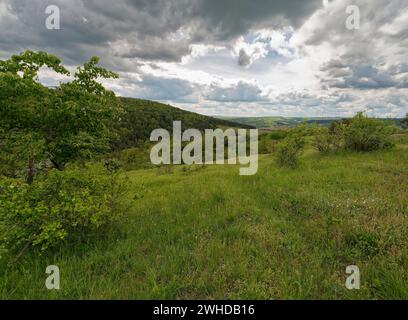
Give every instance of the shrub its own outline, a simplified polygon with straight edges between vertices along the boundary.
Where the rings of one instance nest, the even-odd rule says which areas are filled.
[[[120,210],[119,206],[121,197],[125,191],[115,174],[107,174],[103,167],[88,169],[66,169],[65,171],[51,170],[46,177],[38,178],[31,186],[16,179],[3,179],[0,189],[0,251],[7,249],[11,253],[16,253],[29,247],[39,247],[42,252],[59,245],[64,240],[87,236],[105,229],[119,216]]]
[[[295,168],[298,164],[300,155],[302,151],[304,144],[304,139],[300,134],[296,133],[288,136],[278,145],[277,150],[276,157],[276,161],[279,166],[284,167]]]
[[[350,123],[344,127],[344,141],[346,149],[354,151],[371,151],[391,148],[393,145],[390,139],[391,134],[395,132],[395,126],[389,125],[385,122],[377,119],[369,118],[360,112],[355,117],[351,119]]]
[[[391,134],[395,133],[396,129],[395,125],[388,125],[385,121],[377,119],[369,118],[360,112],[354,117],[350,119],[345,119],[339,122],[333,122],[330,128],[320,127],[313,128],[313,145],[319,152],[326,153],[332,151],[337,151],[341,149],[345,149],[355,151],[371,151],[391,148],[393,144],[390,139]]]
[[[341,124],[330,129],[326,127],[315,127],[313,130],[313,137],[312,144],[319,152],[324,153],[335,152],[339,150],[344,146],[343,129],[344,126]]]
[[[286,137],[287,133],[286,131],[282,130],[271,131],[273,132],[263,133],[259,134],[258,149],[259,154],[266,154],[274,152],[278,143]]]
[[[104,166],[109,173],[113,173],[118,171],[119,169],[123,167],[123,164],[118,159],[114,158],[107,158],[109,159],[105,159],[103,165],[104,163]]]
[[[328,128],[322,127],[316,129],[315,135],[314,135],[312,144],[319,152],[323,153],[327,153],[331,151],[332,149],[332,138],[329,132]]]

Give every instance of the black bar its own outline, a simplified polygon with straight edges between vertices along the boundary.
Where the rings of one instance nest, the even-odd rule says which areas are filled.
[[[313,317],[322,316],[329,318],[334,316],[348,318],[357,316],[366,317],[370,315],[377,315],[384,311],[389,316],[398,309],[407,307],[407,301],[272,301],[255,301],[251,300],[237,301],[204,300],[172,301],[167,300],[159,301],[148,300],[144,301],[39,301],[28,300],[24,301],[0,301],[1,314],[10,314],[14,317],[26,313],[31,316],[37,315],[43,317],[57,319],[61,316],[73,318],[87,316],[94,318],[100,316],[112,315],[117,319],[207,319],[260,319],[266,317],[280,319],[282,315],[286,318],[292,316],[309,316]]]

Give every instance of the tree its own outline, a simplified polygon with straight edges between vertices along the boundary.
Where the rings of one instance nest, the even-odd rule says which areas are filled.
[[[99,62],[99,57],[94,56],[86,63],[85,63],[83,67],[79,67],[75,75],[75,79],[72,83],[85,90],[89,93],[100,95],[111,95],[112,93],[111,91],[107,91],[96,79],[101,78],[106,78],[104,79],[113,78],[118,78],[118,74],[97,66]]]
[[[37,82],[38,78],[37,74],[41,67],[46,66],[61,74],[70,74],[61,64],[61,60],[55,56],[40,52],[27,51],[19,55],[13,55],[10,60],[0,61],[0,139],[1,153],[0,160],[8,159],[13,168],[6,168],[7,174],[11,172],[15,175],[21,174],[21,169],[26,168],[26,182],[32,184],[39,164],[49,160],[55,168],[62,170],[68,162],[83,158],[90,158],[94,153],[108,150],[110,141],[116,138],[114,124],[118,122],[122,111],[118,100],[112,92],[107,90],[95,80],[99,78],[117,77],[117,75],[101,67],[96,66],[99,59],[94,57],[76,72],[74,80],[68,83],[62,84],[56,90],[47,88]]]
[[[37,78],[37,73],[41,67],[46,66],[50,68],[56,72],[62,74],[69,75],[69,71],[64,68],[61,64],[61,60],[55,56],[42,51],[38,52],[28,50],[23,53],[19,55],[14,55],[8,60],[4,61],[0,61],[0,73],[5,73],[9,72],[13,74],[22,73],[24,79],[30,79],[32,80]]]
[[[37,128],[41,127],[42,117],[43,111],[51,100],[51,91],[36,82],[39,69],[44,66],[47,66],[58,73],[65,74],[70,74],[61,64],[61,59],[43,52],[37,52],[27,51],[19,55],[14,55],[8,60],[0,62],[0,122],[2,147],[1,158],[9,160],[12,165],[12,170],[15,171],[20,167],[22,160],[27,164],[27,182],[31,184],[34,178],[36,170],[35,165],[36,161],[43,157],[44,150],[44,140]]]
[[[47,143],[50,147],[51,160],[55,167],[59,169],[63,168],[65,164],[74,159],[79,158],[89,158],[95,153],[106,151],[109,149],[111,141],[117,139],[117,128],[123,111],[120,102],[116,97],[113,92],[105,89],[101,84],[96,81],[99,78],[118,78],[117,74],[100,67],[96,66],[99,61],[99,57],[92,57],[89,62],[85,63],[83,67],[79,67],[72,82],[63,84],[56,91],[58,109],[54,118],[52,119],[56,121],[51,127],[53,131],[49,131],[46,139]]]

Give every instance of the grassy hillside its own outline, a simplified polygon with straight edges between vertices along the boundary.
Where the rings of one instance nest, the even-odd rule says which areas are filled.
[[[133,171],[125,173],[131,186],[128,198],[129,209],[118,230],[80,245],[70,244],[40,258],[33,250],[14,268],[0,269],[0,299],[19,298],[94,298],[136,299],[157,298],[250,298],[341,299],[364,298],[408,298],[408,253],[406,233],[408,229],[408,136],[401,134],[394,137],[398,144],[394,150],[369,153],[346,153],[322,155],[309,148],[304,155],[300,167],[294,170],[276,168],[273,155],[261,155],[259,173],[254,176],[239,176],[237,166],[177,167],[165,174],[156,169]],[[51,264],[59,265],[61,272],[61,291],[51,291],[44,289],[45,267]],[[359,266],[361,273],[361,290],[345,290],[345,267],[352,264]]]
[[[408,253],[406,232],[408,225],[408,132],[358,113],[354,118],[330,128],[300,125],[292,130],[265,130],[259,138],[260,160],[257,175],[240,177],[238,166],[153,166],[149,156],[151,144],[147,141],[152,130],[163,127],[171,132],[173,121],[180,120],[185,128],[243,127],[236,123],[195,114],[155,102],[135,99],[118,99],[96,81],[101,77],[116,77],[114,73],[97,66],[99,59],[95,56],[77,70],[73,80],[51,90],[37,82],[36,69],[45,64],[61,74],[68,74],[58,57],[42,52],[27,51],[0,64],[0,291],[0,299],[149,298],[334,298],[408,298]],[[50,291],[45,288],[46,267],[57,264],[61,273],[61,291]],[[345,290],[346,268],[356,264],[361,270],[361,291]]]
[[[333,121],[341,119],[339,118],[313,118],[291,117],[285,117],[276,116],[272,117],[219,117],[222,119],[233,121],[253,126],[257,128],[271,128],[286,127],[290,127],[306,122],[324,124],[330,123]]]
[[[149,139],[151,133],[154,129],[161,128],[172,131],[173,125],[173,121],[182,121],[182,129],[195,128],[200,130],[209,129],[213,129],[219,127],[230,127],[253,128],[251,125],[238,123],[234,121],[219,119],[214,118],[187,111],[168,105],[153,101],[140,99],[128,98],[120,98],[122,104],[127,114],[123,117],[123,125],[125,133],[120,144],[123,147],[130,147]]]
[[[321,125],[328,126],[334,121],[341,120],[341,118],[335,117],[332,118],[328,117],[327,118],[321,117],[303,118],[305,117],[281,117],[278,116],[274,117],[218,117],[218,118],[230,121],[232,121],[248,125],[253,126],[257,128],[274,128],[274,129],[282,127],[292,127],[305,122],[311,124],[315,123]],[[396,125],[401,125],[402,119],[382,119],[385,120],[389,120],[395,122]]]

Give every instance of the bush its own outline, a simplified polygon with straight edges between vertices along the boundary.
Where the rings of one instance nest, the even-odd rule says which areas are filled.
[[[371,151],[391,148],[393,145],[389,138],[395,131],[395,126],[389,125],[385,122],[377,119],[369,118],[360,112],[355,117],[351,119],[350,123],[344,127],[344,143],[346,149],[354,151]]]
[[[329,153],[332,149],[332,137],[329,133],[329,132],[328,128],[322,127],[321,128],[317,128],[316,131],[315,135],[314,135],[312,144],[319,152],[324,153]]]
[[[113,221],[117,219],[121,211],[119,207],[121,197],[125,191],[115,174],[106,174],[106,170],[99,167],[90,169],[68,169],[64,171],[51,170],[46,177],[39,178],[31,185],[12,179],[3,179],[0,189],[0,253],[6,249],[10,253],[16,253],[29,247],[39,247],[43,252],[58,245],[65,240],[90,235],[94,232],[99,232],[111,225]]]
[[[290,135],[283,140],[277,147],[276,162],[279,166],[293,168],[297,167],[299,161],[299,157],[302,151],[304,144],[304,139],[300,134],[296,133]]]
[[[393,125],[389,125],[385,121],[377,119],[369,118],[360,112],[354,117],[350,119],[346,119],[339,122],[333,122],[330,128],[320,127],[313,128],[313,144],[316,149],[322,153],[326,153],[343,149],[355,151],[364,151],[366,152],[391,148],[393,145],[389,137],[398,129]]]
[[[331,129],[324,127],[315,127],[313,130],[313,137],[312,144],[319,152],[324,153],[335,152],[339,150],[344,146],[343,137],[343,125],[338,125]]]

